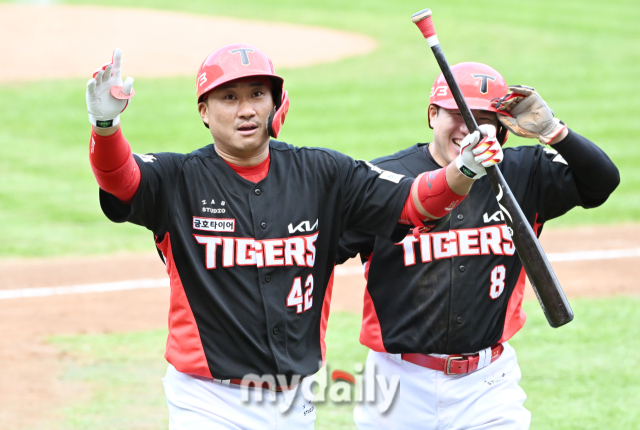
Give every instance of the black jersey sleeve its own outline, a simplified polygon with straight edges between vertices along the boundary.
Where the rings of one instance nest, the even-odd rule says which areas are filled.
[[[553,146],[536,146],[536,155],[532,171],[533,181],[537,189],[538,222],[542,223],[562,215],[577,206],[588,208],[597,206],[603,203],[616,186],[618,181],[617,170],[609,158],[593,143],[572,131],[564,140]],[[600,183],[603,178],[605,183]]]
[[[581,200],[575,184],[571,170],[562,156],[550,147],[539,145],[527,149],[533,150],[535,155],[532,161],[532,167],[529,180],[534,190],[535,206],[537,213],[537,222],[543,223],[560,216],[577,206],[581,205]]]
[[[358,230],[393,240],[399,238],[398,221],[405,202],[409,194],[413,179],[380,168],[366,161],[356,160],[334,152],[341,181],[343,216],[343,231],[350,230]]]
[[[569,129],[568,136],[552,147],[565,159],[573,174],[576,187],[582,202],[581,206],[585,208],[592,208],[602,205],[620,183],[620,177],[618,169],[605,152],[588,139]]]
[[[342,264],[348,260],[355,257],[356,257],[359,253],[363,262],[372,254],[375,243],[375,236],[370,234],[357,231],[346,231],[340,239],[336,260],[336,264]]]
[[[100,201],[102,210],[109,219],[114,222],[129,222],[146,227],[157,235],[162,235],[167,231],[174,209],[173,205],[175,198],[177,180],[186,156],[182,154],[168,153],[140,155],[134,154],[134,158],[140,169],[141,177],[139,186],[130,205],[124,204],[114,196],[100,189]]]

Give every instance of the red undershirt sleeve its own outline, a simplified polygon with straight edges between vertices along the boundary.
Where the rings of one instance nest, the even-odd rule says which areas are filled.
[[[113,195],[126,204],[130,204],[140,184],[140,170],[134,158],[129,144],[120,130],[109,136],[100,136],[92,131],[90,145],[89,159],[95,177],[100,188]]]

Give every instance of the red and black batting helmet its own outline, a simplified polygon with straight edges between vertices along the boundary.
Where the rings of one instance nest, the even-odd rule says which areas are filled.
[[[254,76],[266,77],[272,82],[272,94],[275,106],[275,112],[268,117],[267,124],[269,135],[276,139],[284,122],[289,107],[288,92],[283,90],[283,78],[275,74],[275,70],[271,61],[265,53],[252,45],[244,44],[232,44],[220,48],[211,53],[204,61],[199,69],[196,82],[197,98],[198,103],[202,102],[207,94],[219,86],[234,80]]]
[[[507,114],[503,111],[499,111],[490,104],[492,100],[505,96],[509,91],[506,81],[496,70],[482,63],[470,62],[464,62],[452,66],[451,70],[470,109],[490,111],[502,114]],[[430,105],[435,105],[446,109],[457,110],[458,108],[443,74],[441,72],[433,84],[430,95]],[[496,137],[501,144],[505,143],[508,137],[508,130],[499,123]]]

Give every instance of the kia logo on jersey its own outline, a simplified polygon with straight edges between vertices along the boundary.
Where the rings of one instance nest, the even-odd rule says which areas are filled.
[[[504,221],[504,216],[501,210],[499,210],[492,215],[488,217],[488,213],[484,213],[483,218],[484,223],[495,222]]]
[[[313,225],[311,225],[309,221],[304,221],[299,224],[294,228],[292,223],[291,222],[288,226],[288,230],[289,234],[293,234],[297,232],[303,233],[308,232],[310,232],[314,230],[318,227],[318,221],[317,219]]]

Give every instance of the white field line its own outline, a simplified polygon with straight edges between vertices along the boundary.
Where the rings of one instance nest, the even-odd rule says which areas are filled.
[[[623,258],[636,257],[640,256],[640,248],[636,248],[634,249],[623,249],[605,250],[585,251],[562,253],[549,253],[547,256],[550,262],[572,261],[593,260],[599,260]]]
[[[89,284],[70,286],[0,290],[0,300],[5,299],[52,296],[59,295],[104,292],[165,287],[169,287],[169,278],[161,279],[147,279],[106,283]],[[640,248],[633,249],[601,250],[560,253],[550,253],[546,255],[551,262],[597,260],[640,257]],[[335,276],[363,275],[363,266],[352,266],[348,267],[338,266],[335,270]]]
[[[0,299],[37,297],[72,294],[87,293],[103,292],[164,287],[169,287],[169,278],[164,279],[144,279],[140,280],[90,284],[70,286],[55,287],[33,288],[6,290],[0,290]]]

